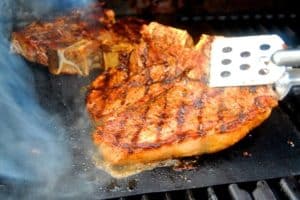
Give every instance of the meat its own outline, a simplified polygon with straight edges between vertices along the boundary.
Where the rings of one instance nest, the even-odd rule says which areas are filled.
[[[247,87],[209,88],[207,83],[208,79],[210,51],[210,46],[214,36],[202,35],[198,43],[194,45],[192,39],[186,31],[169,27],[154,22],[143,26],[141,32],[141,40],[129,54],[119,55],[120,63],[118,67],[110,69],[101,75],[91,84],[89,93],[87,97],[87,109],[96,127],[92,137],[102,158],[114,168],[142,163],[146,164],[175,158],[212,153],[228,148],[243,138],[251,130],[263,122],[270,114],[273,107],[277,105],[277,98],[271,87],[267,86]]]
[[[70,15],[56,18],[54,21],[46,22],[34,22],[23,29],[12,34],[12,49],[23,56],[28,60],[32,62],[36,62],[43,65],[48,66],[50,72],[54,74],[69,74],[88,75],[91,70],[95,68],[107,68],[117,64],[113,62],[114,60],[115,52],[130,51],[133,44],[139,40],[139,31],[144,21],[132,18],[123,19],[116,22],[113,10],[103,10],[101,6],[94,6],[87,9],[73,11]]]
[[[88,75],[92,68],[103,68],[107,69],[90,86],[86,101],[87,110],[96,127],[91,137],[102,159],[114,169],[126,166],[136,166],[144,163],[151,167],[153,163],[182,157],[213,153],[229,147],[239,141],[252,129],[259,125],[270,115],[272,108],[276,106],[278,99],[271,86],[214,88],[209,88],[208,83],[210,48],[214,36],[202,35],[199,41],[195,45],[192,38],[186,31],[166,26],[153,22],[148,25],[142,20],[127,18],[115,21],[113,12],[109,10],[100,12],[92,11],[78,11],[69,16],[61,17],[51,22],[40,23],[35,22],[18,32],[12,34],[12,48],[30,61],[39,63],[49,67],[50,72],[54,74],[71,74]]]

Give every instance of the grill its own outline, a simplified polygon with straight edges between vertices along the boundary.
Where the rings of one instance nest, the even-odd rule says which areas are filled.
[[[86,136],[90,131],[89,125],[78,132],[73,126],[82,115],[84,96],[78,89],[87,86],[99,72],[95,72],[86,78],[66,76],[52,76],[45,70],[31,63],[27,63],[34,76],[35,87],[39,101],[43,108],[51,114],[59,115],[63,122],[70,141],[74,159],[71,173],[65,176],[77,177],[76,175],[84,176],[84,183],[78,184],[92,184],[93,190],[83,194],[78,198],[99,199],[113,198],[125,200],[141,199],[145,200],[160,199],[170,200],[175,199],[208,199],[212,200],[227,199],[300,199],[300,92],[299,88],[293,88],[289,95],[280,104],[279,108],[275,109],[269,120],[232,148],[213,155],[204,156],[198,159],[195,168],[189,171],[175,172],[168,168],[157,169],[121,180],[112,179],[93,167],[84,145],[90,145]],[[285,40],[288,46],[297,48],[300,43],[300,29],[298,23],[299,17],[296,12],[285,11],[280,13],[276,10],[271,12],[248,12],[206,13],[202,14],[196,13],[189,13],[185,10],[175,15],[136,15],[141,17],[188,30],[190,34],[196,38],[202,33],[229,36],[267,34],[278,34]],[[9,179],[0,176],[0,197],[12,194],[18,199],[31,192],[33,188],[39,188],[41,184]],[[71,179],[65,182],[63,176],[59,191],[70,191],[74,185],[67,185]],[[24,25],[24,21],[19,18],[5,18],[6,22],[12,20],[16,27]],[[95,177],[104,177],[104,182]],[[33,18],[25,18],[25,23]],[[129,13],[119,12],[124,16]],[[186,162],[195,158],[187,158]]]
[[[213,186],[205,188],[199,188],[195,189],[178,191],[174,192],[169,192],[150,194],[146,194],[129,197],[123,197],[117,199],[119,200],[163,200],[161,199],[168,200],[184,199],[189,200],[203,199],[214,200],[223,199],[242,200],[252,200],[250,199],[259,200],[266,199],[270,200],[285,199],[291,200],[295,200],[300,198],[299,183],[299,177],[292,177],[270,180],[265,180],[254,182],[250,182],[237,184],[235,183],[227,185]]]
[[[277,200],[281,199],[288,200],[295,200],[300,199],[300,176],[293,176],[291,177],[281,178],[275,179],[255,181],[242,183],[234,183],[226,185],[222,185],[200,188],[174,191],[153,193],[143,194],[132,196],[127,197],[113,198],[113,200],[179,200],[183,199],[190,200],[202,199],[215,200],[221,199],[244,200],[252,200],[250,199],[259,200]],[[12,186],[7,183],[2,182],[0,185],[0,194],[4,196],[6,194],[14,193],[15,197],[22,198],[22,194],[26,191],[26,185],[22,185],[22,190],[19,185],[19,191],[15,186]]]

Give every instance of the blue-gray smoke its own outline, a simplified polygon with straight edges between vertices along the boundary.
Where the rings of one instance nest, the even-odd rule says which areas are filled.
[[[55,0],[44,1],[38,0],[18,0],[14,1],[8,0],[1,0],[0,3],[0,186],[3,179],[11,179],[15,181],[41,183],[45,184],[38,191],[39,194],[26,194],[29,196],[23,198],[33,199],[38,196],[49,196],[45,193],[53,193],[52,188],[55,188],[62,175],[67,174],[72,165],[70,149],[66,141],[65,135],[65,131],[60,124],[59,119],[42,109],[37,99],[34,83],[34,78],[32,72],[21,57],[15,55],[10,52],[10,44],[9,37],[12,27],[13,19],[20,19],[20,17],[16,17],[14,10],[18,10],[15,6],[27,6],[27,9],[33,11],[28,14],[37,15],[42,15],[57,8],[61,8],[69,6],[84,5],[91,2],[90,0],[83,0],[79,1],[73,0],[65,0],[67,1]],[[2,195],[0,189],[0,199],[8,196]]]
[[[1,25],[0,30],[0,122],[0,178],[13,180],[15,182],[46,182],[48,184],[55,185],[61,175],[65,173],[69,166],[71,161],[68,146],[65,144],[64,131],[59,124],[58,120],[44,111],[39,105],[34,88],[34,79],[31,71],[21,58],[10,53],[9,49],[10,43],[4,36],[6,30]]]
[[[18,5],[22,4],[23,5],[29,10],[33,11],[31,14],[37,17],[47,14],[48,14],[54,11],[61,10],[66,10],[70,9],[74,7],[82,7],[90,5],[91,3],[95,1],[96,0],[15,0],[16,4],[15,6],[18,11]]]
[[[66,148],[63,144],[64,140],[64,130],[59,125],[55,118],[49,115],[40,107],[35,93],[32,73],[20,58],[9,53],[9,42],[1,40],[0,43],[0,176],[6,176],[18,179],[45,179],[53,175],[59,175],[61,168],[64,164],[69,162]]]

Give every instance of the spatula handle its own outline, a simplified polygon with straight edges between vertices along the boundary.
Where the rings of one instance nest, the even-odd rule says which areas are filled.
[[[296,67],[300,66],[300,49],[289,49],[285,50],[280,50],[274,53],[271,58],[273,63],[279,66],[289,66]]]
[[[275,83],[275,89],[278,94],[281,100],[282,99],[288,94],[288,93],[293,86],[300,86],[300,68],[289,68],[291,69],[287,69],[287,70],[282,78]]]

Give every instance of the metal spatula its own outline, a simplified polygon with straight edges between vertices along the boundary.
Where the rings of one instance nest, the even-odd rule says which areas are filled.
[[[211,55],[209,86],[214,87],[244,86],[273,84],[274,88],[280,99],[283,99],[288,93],[292,86],[296,85],[300,85],[300,69],[294,68],[295,67],[300,66],[300,49],[286,49],[286,46],[283,40],[277,35],[262,35],[260,36],[232,37],[217,37],[212,44]]]

